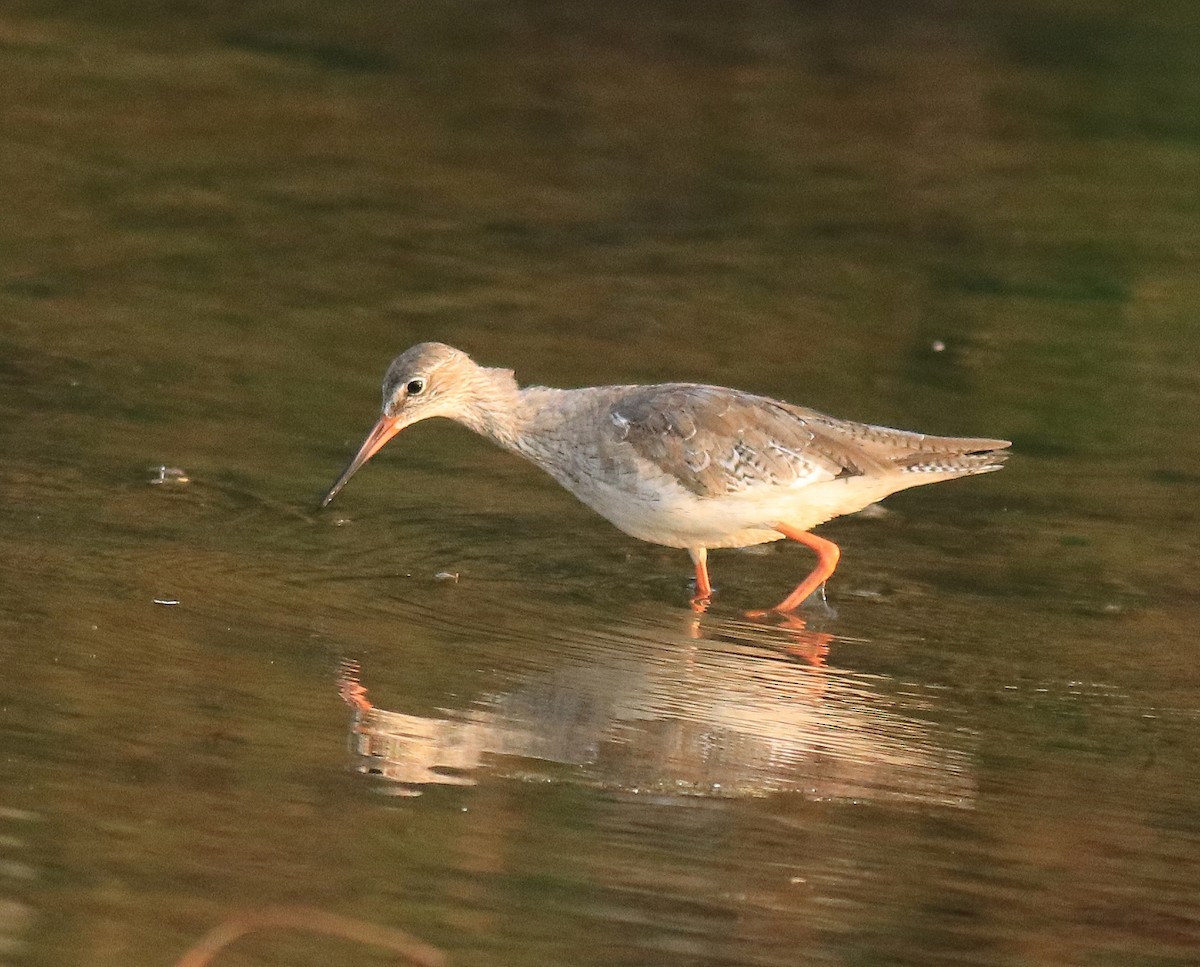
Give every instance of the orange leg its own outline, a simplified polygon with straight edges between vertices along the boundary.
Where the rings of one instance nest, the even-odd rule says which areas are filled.
[[[817,565],[807,577],[781,602],[772,609],[766,610],[747,612],[747,617],[756,618],[765,616],[772,612],[786,614],[793,611],[798,607],[834,573],[840,557],[840,550],[836,544],[806,531],[799,530],[782,523],[773,526],[787,538],[803,544],[814,550],[818,557]]]
[[[706,611],[711,600],[712,588],[707,569],[707,548],[702,547],[695,549],[688,549],[695,566],[695,593],[690,602],[693,609],[701,612]]]

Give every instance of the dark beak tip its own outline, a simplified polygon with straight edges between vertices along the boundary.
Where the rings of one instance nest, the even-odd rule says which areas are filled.
[[[341,490],[350,479],[399,429],[396,425],[396,421],[381,417],[364,442],[333,485],[321,500],[318,509],[326,507]]]

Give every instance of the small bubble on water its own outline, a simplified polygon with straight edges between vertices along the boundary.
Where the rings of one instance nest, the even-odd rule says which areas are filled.
[[[181,485],[189,483],[190,479],[183,469],[161,465],[150,470],[154,475],[148,482],[152,485]]]

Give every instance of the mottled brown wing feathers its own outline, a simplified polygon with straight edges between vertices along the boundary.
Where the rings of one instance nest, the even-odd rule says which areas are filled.
[[[718,496],[765,484],[787,485],[801,479],[831,479],[847,473],[862,473],[867,467],[858,466],[817,426],[811,425],[804,412],[772,400],[718,387],[671,384],[663,386],[639,387],[624,395],[610,410],[615,432],[643,458],[699,496]]]
[[[1008,455],[1002,451],[1011,446],[1009,441],[995,439],[936,436],[834,419],[812,411],[806,411],[811,419],[823,427],[826,434],[848,452],[860,452],[892,471],[912,471],[978,473],[999,468]]]
[[[834,419],[812,410],[720,387],[685,384],[669,384],[627,388],[609,410],[613,433],[639,456],[699,496],[719,496],[762,485],[785,485],[869,474],[880,475],[918,471],[975,473],[998,468],[1005,455],[992,452],[1008,446],[1007,440],[939,437]]]

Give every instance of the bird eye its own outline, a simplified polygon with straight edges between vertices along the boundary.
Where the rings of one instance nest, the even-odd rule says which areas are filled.
[[[413,379],[407,383],[406,388],[407,394],[410,396],[418,395],[424,391],[425,387],[425,381],[422,379]]]

